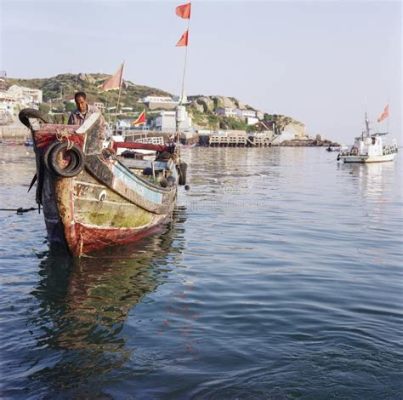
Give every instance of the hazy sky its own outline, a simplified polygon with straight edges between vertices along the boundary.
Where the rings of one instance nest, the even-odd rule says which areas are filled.
[[[391,117],[385,125],[402,144],[402,52],[402,1],[196,1],[192,2],[192,16],[190,27],[186,89],[188,95],[199,94],[232,96],[265,112],[289,115],[305,123],[310,135],[321,134],[325,137],[347,143],[362,130],[365,110],[374,121],[386,103],[390,104]],[[135,83],[159,88],[175,94],[180,92],[185,48],[174,47],[188,23],[175,15],[175,7],[186,1],[73,1],[57,0],[39,1],[0,0],[0,69],[7,71],[8,76],[21,78],[48,77],[63,73],[96,72],[113,73],[122,61],[126,61],[125,78]]]

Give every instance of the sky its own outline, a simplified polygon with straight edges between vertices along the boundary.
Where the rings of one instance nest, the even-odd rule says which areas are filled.
[[[244,103],[267,113],[288,115],[304,123],[310,136],[319,135],[348,144],[363,131],[365,111],[376,130],[388,130],[403,144],[402,125],[403,1],[353,1],[347,0],[327,1],[213,1],[193,0],[192,4],[185,86],[186,95],[219,95],[235,97]],[[185,48],[174,46],[187,27],[188,21],[175,16],[175,7],[187,1],[51,0],[0,0],[0,68],[13,78],[42,78],[64,73],[114,73],[125,60],[124,78],[138,84],[155,87],[177,95],[181,92]],[[376,125],[376,119],[387,103],[390,108],[390,117],[381,125]]]

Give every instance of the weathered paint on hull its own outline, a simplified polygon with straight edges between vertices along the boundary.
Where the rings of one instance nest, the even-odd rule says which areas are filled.
[[[130,243],[156,232],[161,229],[164,223],[168,222],[173,211],[175,196],[171,200],[169,206],[165,205],[164,213],[156,214],[148,211],[130,202],[102,184],[85,171],[74,178],[59,178],[54,181],[55,202],[64,233],[64,237],[71,252],[76,257],[106,247]],[[49,201],[46,206],[44,202],[44,207],[49,207]],[[60,242],[60,237],[54,240]]]
[[[90,253],[94,251],[109,247],[132,243],[145,237],[163,230],[163,223],[168,222],[168,218],[160,221],[155,225],[143,228],[135,229],[125,228],[127,229],[117,228],[103,228],[86,226],[78,223],[74,224],[75,236],[80,239],[74,243],[76,244],[71,243],[70,250],[74,256],[79,256]]]
[[[106,247],[133,242],[161,229],[163,224],[170,220],[175,205],[177,189],[176,184],[169,187],[161,187],[158,183],[149,181],[141,176],[137,175],[113,157],[105,157],[99,146],[99,133],[103,127],[99,118],[86,127],[56,125],[47,125],[43,128],[34,132],[35,150],[37,157],[37,171],[41,181],[40,202],[43,206],[44,215],[50,244],[59,244],[66,245],[75,257]],[[85,153],[85,168],[75,177],[56,177],[43,165],[47,147],[57,140],[75,144]],[[178,177],[175,163],[171,159],[164,164],[177,182]]]

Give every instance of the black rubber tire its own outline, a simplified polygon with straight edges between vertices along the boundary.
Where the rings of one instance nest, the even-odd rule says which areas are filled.
[[[81,149],[75,145],[68,149],[68,142],[60,142],[51,148],[47,154],[47,159],[45,163],[50,171],[54,173],[56,176],[65,177],[73,177],[77,175],[84,169],[85,163],[85,158],[83,153]],[[62,168],[58,165],[57,158],[60,153],[65,151],[68,152],[71,158],[70,163],[65,167],[67,168]]]
[[[58,175],[53,167],[51,160],[51,154],[55,148],[57,146],[61,143],[57,141],[52,143],[48,146],[43,158],[44,162],[45,165],[48,170],[55,175]],[[78,160],[77,156],[73,151],[69,156],[73,159],[65,169],[64,167],[64,171],[67,172],[71,170],[77,166]]]
[[[56,141],[49,145],[44,154],[43,159],[45,165],[48,171],[53,172],[52,166],[51,165],[49,161],[50,159],[50,155],[53,150],[60,142]]]
[[[29,122],[29,118],[34,118],[39,119],[44,122],[46,123],[47,122],[40,112],[39,111],[39,110],[28,108],[21,110],[19,114],[19,119],[24,125],[30,129],[31,129],[31,126]]]
[[[186,180],[187,164],[183,162],[177,165],[177,169],[179,174],[179,177],[178,182],[180,186],[186,185]]]

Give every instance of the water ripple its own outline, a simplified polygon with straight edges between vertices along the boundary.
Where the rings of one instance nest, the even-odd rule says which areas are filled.
[[[0,246],[0,295],[2,398],[19,399],[274,399],[400,399],[403,392],[403,309],[401,303],[403,288],[403,207],[401,153],[396,163],[370,166],[337,164],[333,155],[321,149],[252,149],[185,149],[183,155],[189,166],[190,191],[180,191],[175,219],[165,232],[131,246],[110,250],[76,261],[61,253],[49,252],[42,216],[34,212],[20,216],[13,213],[1,213]],[[21,147],[2,153],[6,161],[0,165],[1,202],[4,208],[34,205],[34,193],[26,193],[34,168],[33,156]]]

